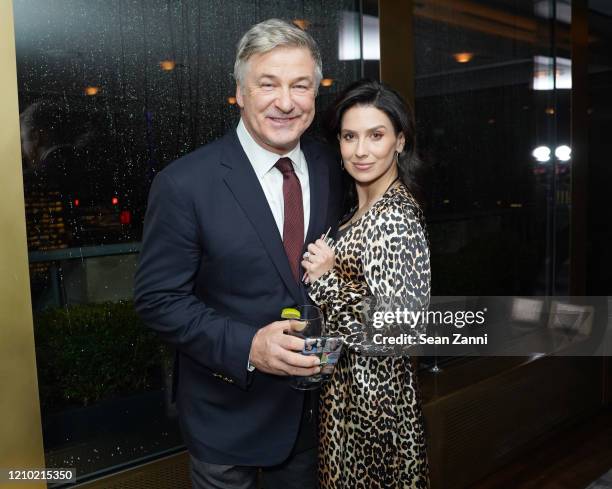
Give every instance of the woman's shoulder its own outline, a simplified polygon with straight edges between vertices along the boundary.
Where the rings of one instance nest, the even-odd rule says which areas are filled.
[[[379,224],[383,224],[387,222],[399,222],[407,224],[411,224],[416,223],[420,225],[424,224],[423,214],[420,206],[405,185],[401,184],[387,191],[375,207],[373,214],[372,212],[373,221]]]

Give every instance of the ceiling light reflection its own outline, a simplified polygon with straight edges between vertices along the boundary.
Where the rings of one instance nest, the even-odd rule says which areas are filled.
[[[551,150],[549,147],[545,146],[540,146],[536,148],[535,148],[532,153],[533,157],[539,162],[543,162],[541,163],[548,162],[550,159],[551,154]]]
[[[165,71],[170,71],[174,70],[176,66],[176,62],[173,60],[166,59],[168,60],[163,60],[158,64],[160,64],[160,68]]]
[[[454,59],[459,63],[466,63],[470,62],[473,58],[474,54],[470,52],[459,52],[461,53],[457,53],[453,54]]]
[[[295,19],[292,21],[294,25],[305,31],[306,30],[310,27],[311,23],[311,22],[305,19]]]
[[[565,145],[561,145],[555,149],[555,156],[556,156],[558,160],[565,162],[570,160],[571,158],[571,149],[569,146]]]

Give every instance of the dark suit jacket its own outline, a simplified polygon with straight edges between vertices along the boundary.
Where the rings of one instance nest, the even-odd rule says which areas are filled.
[[[308,300],[304,290],[293,278],[279,232],[258,179],[240,144],[234,130],[224,137],[191,153],[171,164],[156,176],[150,191],[139,266],[135,280],[135,306],[144,322],[177,348],[179,369],[176,397],[182,431],[190,453],[200,460],[216,464],[265,466],[279,464],[288,456],[296,438],[303,404],[303,393],[289,387],[288,378],[246,371],[252,338],[259,328],[279,319],[282,308],[304,303]],[[341,190],[338,164],[324,145],[304,138],[300,144],[309,168],[311,211],[306,243],[312,242],[338,221]]]

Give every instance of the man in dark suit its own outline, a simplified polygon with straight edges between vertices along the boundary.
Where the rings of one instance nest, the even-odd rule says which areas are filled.
[[[317,454],[316,423],[316,399],[310,394],[290,388],[290,375],[306,376],[319,372],[318,360],[300,354],[304,341],[283,333],[296,325],[289,321],[279,321],[281,310],[308,301],[302,284],[300,262],[306,244],[314,241],[339,220],[339,167],[323,145],[301,137],[313,120],[315,96],[322,76],[320,55],[315,42],[307,33],[288,23],[272,19],[253,26],[239,42],[235,66],[236,95],[242,118],[236,130],[173,163],[157,175],[151,187],[140,260],[135,283],[135,307],[145,322],[178,350],[176,398],[181,426],[192,460],[192,478],[195,488],[255,488],[258,467],[262,469],[266,489],[315,487]]]

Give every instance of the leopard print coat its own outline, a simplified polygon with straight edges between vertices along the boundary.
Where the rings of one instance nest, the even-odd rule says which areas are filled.
[[[429,484],[425,437],[416,376],[409,357],[382,351],[372,351],[360,306],[365,297],[396,298],[401,302],[405,296],[428,303],[430,288],[429,253],[420,208],[404,186],[400,185],[390,189],[336,241],[336,266],[311,285],[309,293],[312,299],[325,310],[329,335],[343,337],[348,345],[338,363],[333,376],[322,388],[320,402],[319,482],[321,489],[427,488]]]

